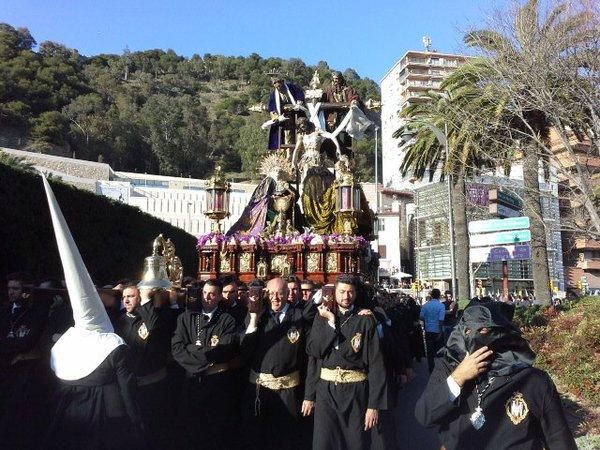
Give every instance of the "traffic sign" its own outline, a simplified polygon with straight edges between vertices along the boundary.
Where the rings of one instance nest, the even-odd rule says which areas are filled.
[[[513,209],[502,204],[496,203],[491,203],[489,206],[489,214],[503,218],[519,217],[522,216],[522,211],[520,210]]]
[[[531,234],[530,230],[515,230],[511,231],[506,231],[483,234],[477,234],[470,237],[470,243],[471,247],[494,246],[505,244],[515,244],[527,242],[531,241]]]
[[[508,192],[496,189],[491,189],[489,192],[489,199],[490,203],[499,203],[511,208],[512,209],[520,210],[523,206],[522,200],[515,195]]]
[[[519,245],[489,246],[485,247],[473,248],[470,251],[470,260],[472,263],[491,262],[513,260],[527,260],[531,259],[531,246],[528,244],[521,244]]]
[[[469,222],[468,227],[470,234],[495,232],[499,231],[528,229],[530,225],[529,217],[525,216],[518,217],[503,219],[494,219]]]

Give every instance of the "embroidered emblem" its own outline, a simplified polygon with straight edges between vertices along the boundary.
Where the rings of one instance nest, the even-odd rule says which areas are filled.
[[[17,338],[22,338],[26,336],[30,333],[30,328],[24,325],[22,325],[16,330],[16,334],[15,332]]]
[[[149,334],[149,332],[145,324],[146,323],[142,323],[140,327],[138,329],[138,335],[142,340],[146,340],[148,338]]]
[[[514,425],[517,425],[523,421],[527,417],[529,410],[522,393],[516,391],[508,400],[505,405],[507,414],[509,418]]]
[[[353,350],[356,353],[360,350],[362,341],[361,342],[362,337],[362,333],[356,333],[350,342]]]
[[[288,330],[287,335],[288,339],[291,344],[294,344],[299,340],[300,336],[300,332],[294,327],[293,327]]]
[[[213,335],[211,338],[210,343],[211,347],[214,347],[218,345],[219,343],[219,336],[217,335]]]

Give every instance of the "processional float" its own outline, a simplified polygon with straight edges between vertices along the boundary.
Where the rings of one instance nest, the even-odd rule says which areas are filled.
[[[324,283],[333,282],[339,274],[349,273],[374,279],[378,266],[378,259],[371,251],[369,241],[374,238],[375,215],[369,206],[356,173],[353,150],[354,141],[361,138],[372,122],[363,113],[364,106],[355,90],[347,86],[341,74],[334,72],[331,83],[325,90],[320,87],[319,75],[316,71],[307,90],[286,81],[278,73],[270,72],[273,87],[268,106],[260,105],[250,108],[254,111],[268,111],[271,118],[262,125],[270,134],[259,171],[264,177],[254,191],[241,217],[224,233],[220,222],[229,216],[229,195],[231,186],[219,166],[206,184],[206,205],[204,213],[213,223],[212,232],[198,237],[199,279],[209,279],[233,274],[243,282],[293,274],[300,278]]]

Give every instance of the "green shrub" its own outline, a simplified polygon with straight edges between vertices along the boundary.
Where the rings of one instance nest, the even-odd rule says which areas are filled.
[[[183,231],[140,211],[136,208],[49,179],[53,190],[92,279],[101,284],[111,283],[122,278],[140,279],[144,258],[151,254],[153,240],[160,232],[174,242],[186,275],[196,275],[197,268],[196,238]],[[40,280],[52,278],[63,279],[63,275],[46,199],[40,175],[26,173],[0,163],[0,202],[2,209],[0,216],[0,284],[8,272],[22,270],[30,272]]]
[[[600,404],[600,356],[598,352],[600,345],[600,297],[587,297],[576,302],[567,311],[560,311],[555,308],[537,308],[537,312],[526,312],[520,313],[525,321],[529,320],[530,325],[524,327],[524,334],[538,355],[536,365],[552,374],[559,384],[569,392],[594,404]],[[536,324],[546,322],[540,325]]]

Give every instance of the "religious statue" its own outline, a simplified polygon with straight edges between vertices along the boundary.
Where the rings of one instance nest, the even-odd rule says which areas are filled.
[[[271,150],[277,150],[281,148],[293,148],[295,141],[294,135],[296,118],[301,115],[305,115],[306,109],[304,106],[305,95],[303,89],[295,84],[285,81],[281,75],[275,72],[270,72],[273,89],[270,94],[268,108],[271,119],[261,126],[269,129],[269,137],[268,148]]]
[[[276,152],[268,155],[264,158],[260,166],[260,171],[265,177],[255,189],[248,204],[237,222],[227,231],[226,235],[230,236],[234,234],[245,234],[257,236],[266,231],[271,234],[277,231],[285,234],[294,229],[300,229],[304,223],[299,209],[297,205],[297,192],[290,184],[293,178],[293,167],[283,152]],[[270,226],[273,222],[277,224]]]

